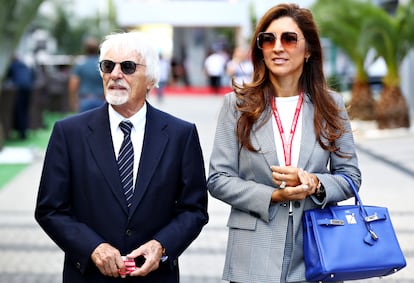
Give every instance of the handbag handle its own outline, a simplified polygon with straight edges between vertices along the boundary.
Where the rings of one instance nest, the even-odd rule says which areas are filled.
[[[355,200],[355,204],[361,206],[363,206],[363,204],[358,192],[354,183],[352,179],[346,175],[345,174],[337,173],[339,174],[334,174],[337,175],[341,176],[345,179],[352,189],[354,193]]]
[[[339,173],[335,175],[339,175],[341,176],[345,179],[352,189],[354,193],[355,201],[355,205],[359,205],[361,214],[364,219],[365,224],[368,231],[368,235],[364,238],[364,242],[368,243],[366,244],[372,245],[378,240],[378,236],[377,235],[372,229],[370,222],[375,221],[380,219],[377,214],[372,215],[368,215],[368,214],[364,207],[361,199],[354,183],[351,178],[346,175]]]

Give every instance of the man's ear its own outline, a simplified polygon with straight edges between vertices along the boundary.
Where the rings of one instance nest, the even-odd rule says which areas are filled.
[[[147,91],[149,91],[155,87],[156,85],[155,86],[155,81],[154,80],[150,80],[149,82],[148,80],[147,87]]]

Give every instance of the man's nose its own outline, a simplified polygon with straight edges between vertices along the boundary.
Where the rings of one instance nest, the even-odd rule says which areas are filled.
[[[123,73],[121,69],[121,65],[118,63],[116,63],[113,70],[112,70],[110,74],[112,78],[119,78],[123,76]]]

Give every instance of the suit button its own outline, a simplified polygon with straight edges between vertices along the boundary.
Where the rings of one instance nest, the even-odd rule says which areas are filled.
[[[127,229],[125,233],[127,236],[132,236],[133,232],[132,230],[128,229]]]
[[[295,209],[296,208],[300,208],[300,202],[299,201],[295,201],[294,204]]]

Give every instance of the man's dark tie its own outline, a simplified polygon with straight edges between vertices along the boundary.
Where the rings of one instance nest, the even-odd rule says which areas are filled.
[[[117,160],[120,175],[128,207],[129,208],[131,204],[131,199],[133,195],[134,190],[133,189],[133,175],[134,153],[133,146],[131,140],[131,130],[133,126],[131,122],[127,120],[128,121],[122,121],[119,125],[121,129],[124,134],[124,138],[119,152],[118,161]]]

